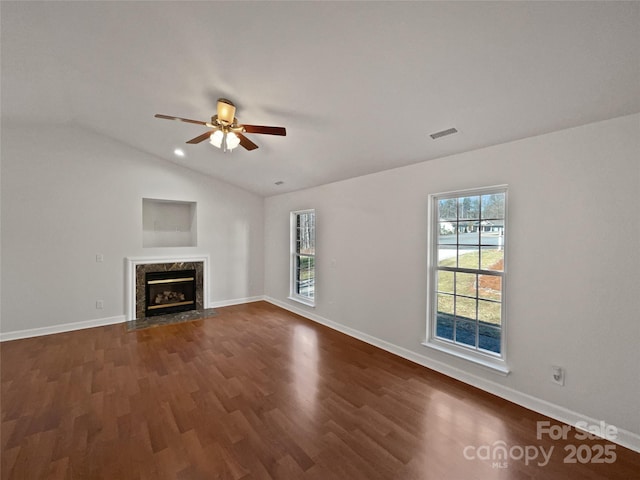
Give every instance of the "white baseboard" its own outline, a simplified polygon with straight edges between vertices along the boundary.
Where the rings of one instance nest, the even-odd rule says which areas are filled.
[[[35,328],[3,333],[0,333],[0,342],[40,336],[72,331],[109,325],[125,322],[125,315],[116,316],[91,320],[62,324],[46,327]]]
[[[423,366],[485,391],[563,423],[573,426],[578,422],[585,422],[590,425],[599,425],[601,421],[578,413],[538,398],[504,386],[453,367],[445,363],[430,358],[330,320],[298,307],[265,295],[264,300],[284,309],[348,335]],[[640,453],[640,435],[617,427],[617,438],[612,442]]]
[[[0,342],[60,333],[121,323],[126,321],[126,315],[118,315],[111,317],[56,325],[54,326],[28,329],[10,332],[0,333]],[[265,296],[256,296],[213,302],[206,308],[216,308],[265,300]]]
[[[257,301],[261,301],[265,300],[265,296],[254,296],[252,297],[246,297],[235,299],[212,302],[211,301],[210,308],[218,308],[236,305],[256,302]]]
[[[0,333],[0,342],[1,342],[66,332],[115,324],[126,322],[126,315],[116,316],[85,321],[75,322],[46,327],[35,328],[3,333]],[[207,308],[216,308],[265,300],[265,296],[254,296],[215,302],[211,302]]]

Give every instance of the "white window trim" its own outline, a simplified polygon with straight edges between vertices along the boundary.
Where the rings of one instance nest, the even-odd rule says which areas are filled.
[[[311,307],[315,308],[315,302],[310,300],[306,297],[305,297],[292,293],[288,298],[288,299],[305,305]]]
[[[314,223],[315,221],[315,209],[305,209],[290,212],[290,283],[290,290],[288,299],[305,305],[311,307],[315,308],[316,291],[315,287],[317,284],[316,266],[318,262],[314,262],[314,298],[310,299],[295,292],[296,256],[297,256],[296,247],[296,236],[297,232],[296,221],[298,215],[308,213],[314,213]],[[314,230],[314,244],[315,242],[315,228]],[[315,253],[312,257],[316,258]]]
[[[505,208],[504,229],[507,236],[511,237],[508,226],[508,185],[497,185],[495,186],[453,191],[430,194],[428,198],[428,225],[427,244],[428,248],[427,265],[427,292],[426,339],[422,344],[427,347],[465,360],[489,369],[498,374],[506,376],[511,371],[507,365],[507,340],[506,301],[506,290],[508,281],[504,282],[502,292],[501,355],[481,352],[438,338],[436,334],[435,310],[437,304],[435,290],[435,279],[437,263],[437,251],[434,247],[438,230],[437,200],[441,198],[504,192],[505,196]],[[504,246],[504,263],[503,267],[504,279],[507,275],[507,251],[510,242],[506,240]]]

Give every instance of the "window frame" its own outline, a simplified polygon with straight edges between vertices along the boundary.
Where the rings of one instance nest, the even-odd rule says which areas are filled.
[[[422,345],[474,363],[487,368],[501,375],[506,375],[510,372],[507,363],[507,317],[506,313],[507,269],[507,253],[510,235],[508,225],[508,185],[502,185],[492,186],[430,194],[428,198],[427,273],[427,299],[426,338]],[[499,194],[504,194],[503,245],[503,269],[500,275],[501,281],[501,295],[500,354],[480,349],[475,346],[465,346],[459,343],[437,336],[437,307],[438,289],[437,276],[438,268],[439,210],[439,200],[472,196]],[[464,273],[475,270],[477,274],[481,274],[480,266],[476,269],[468,269],[456,266],[453,271]],[[458,238],[455,245],[460,245]],[[476,330],[476,344],[478,335]],[[452,271],[450,266],[447,270]]]
[[[316,269],[316,254],[315,249],[316,245],[316,214],[315,209],[305,209],[290,212],[290,286],[289,299],[311,307],[315,307],[317,278]],[[297,221],[299,216],[310,213],[313,214],[313,234],[314,254],[302,254],[297,251],[298,236]],[[313,258],[313,297],[302,295],[296,289],[297,282],[296,282],[298,267],[298,260],[300,257]]]

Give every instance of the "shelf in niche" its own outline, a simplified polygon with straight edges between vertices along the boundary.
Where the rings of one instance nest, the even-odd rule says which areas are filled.
[[[143,247],[147,248],[156,247],[188,247],[197,246],[196,202],[142,198],[143,222]]]

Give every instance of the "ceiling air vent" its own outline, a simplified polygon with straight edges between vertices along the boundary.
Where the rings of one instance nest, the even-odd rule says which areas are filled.
[[[445,130],[443,130],[429,135],[433,140],[435,140],[439,138],[457,133],[459,131],[455,128],[450,128]]]

